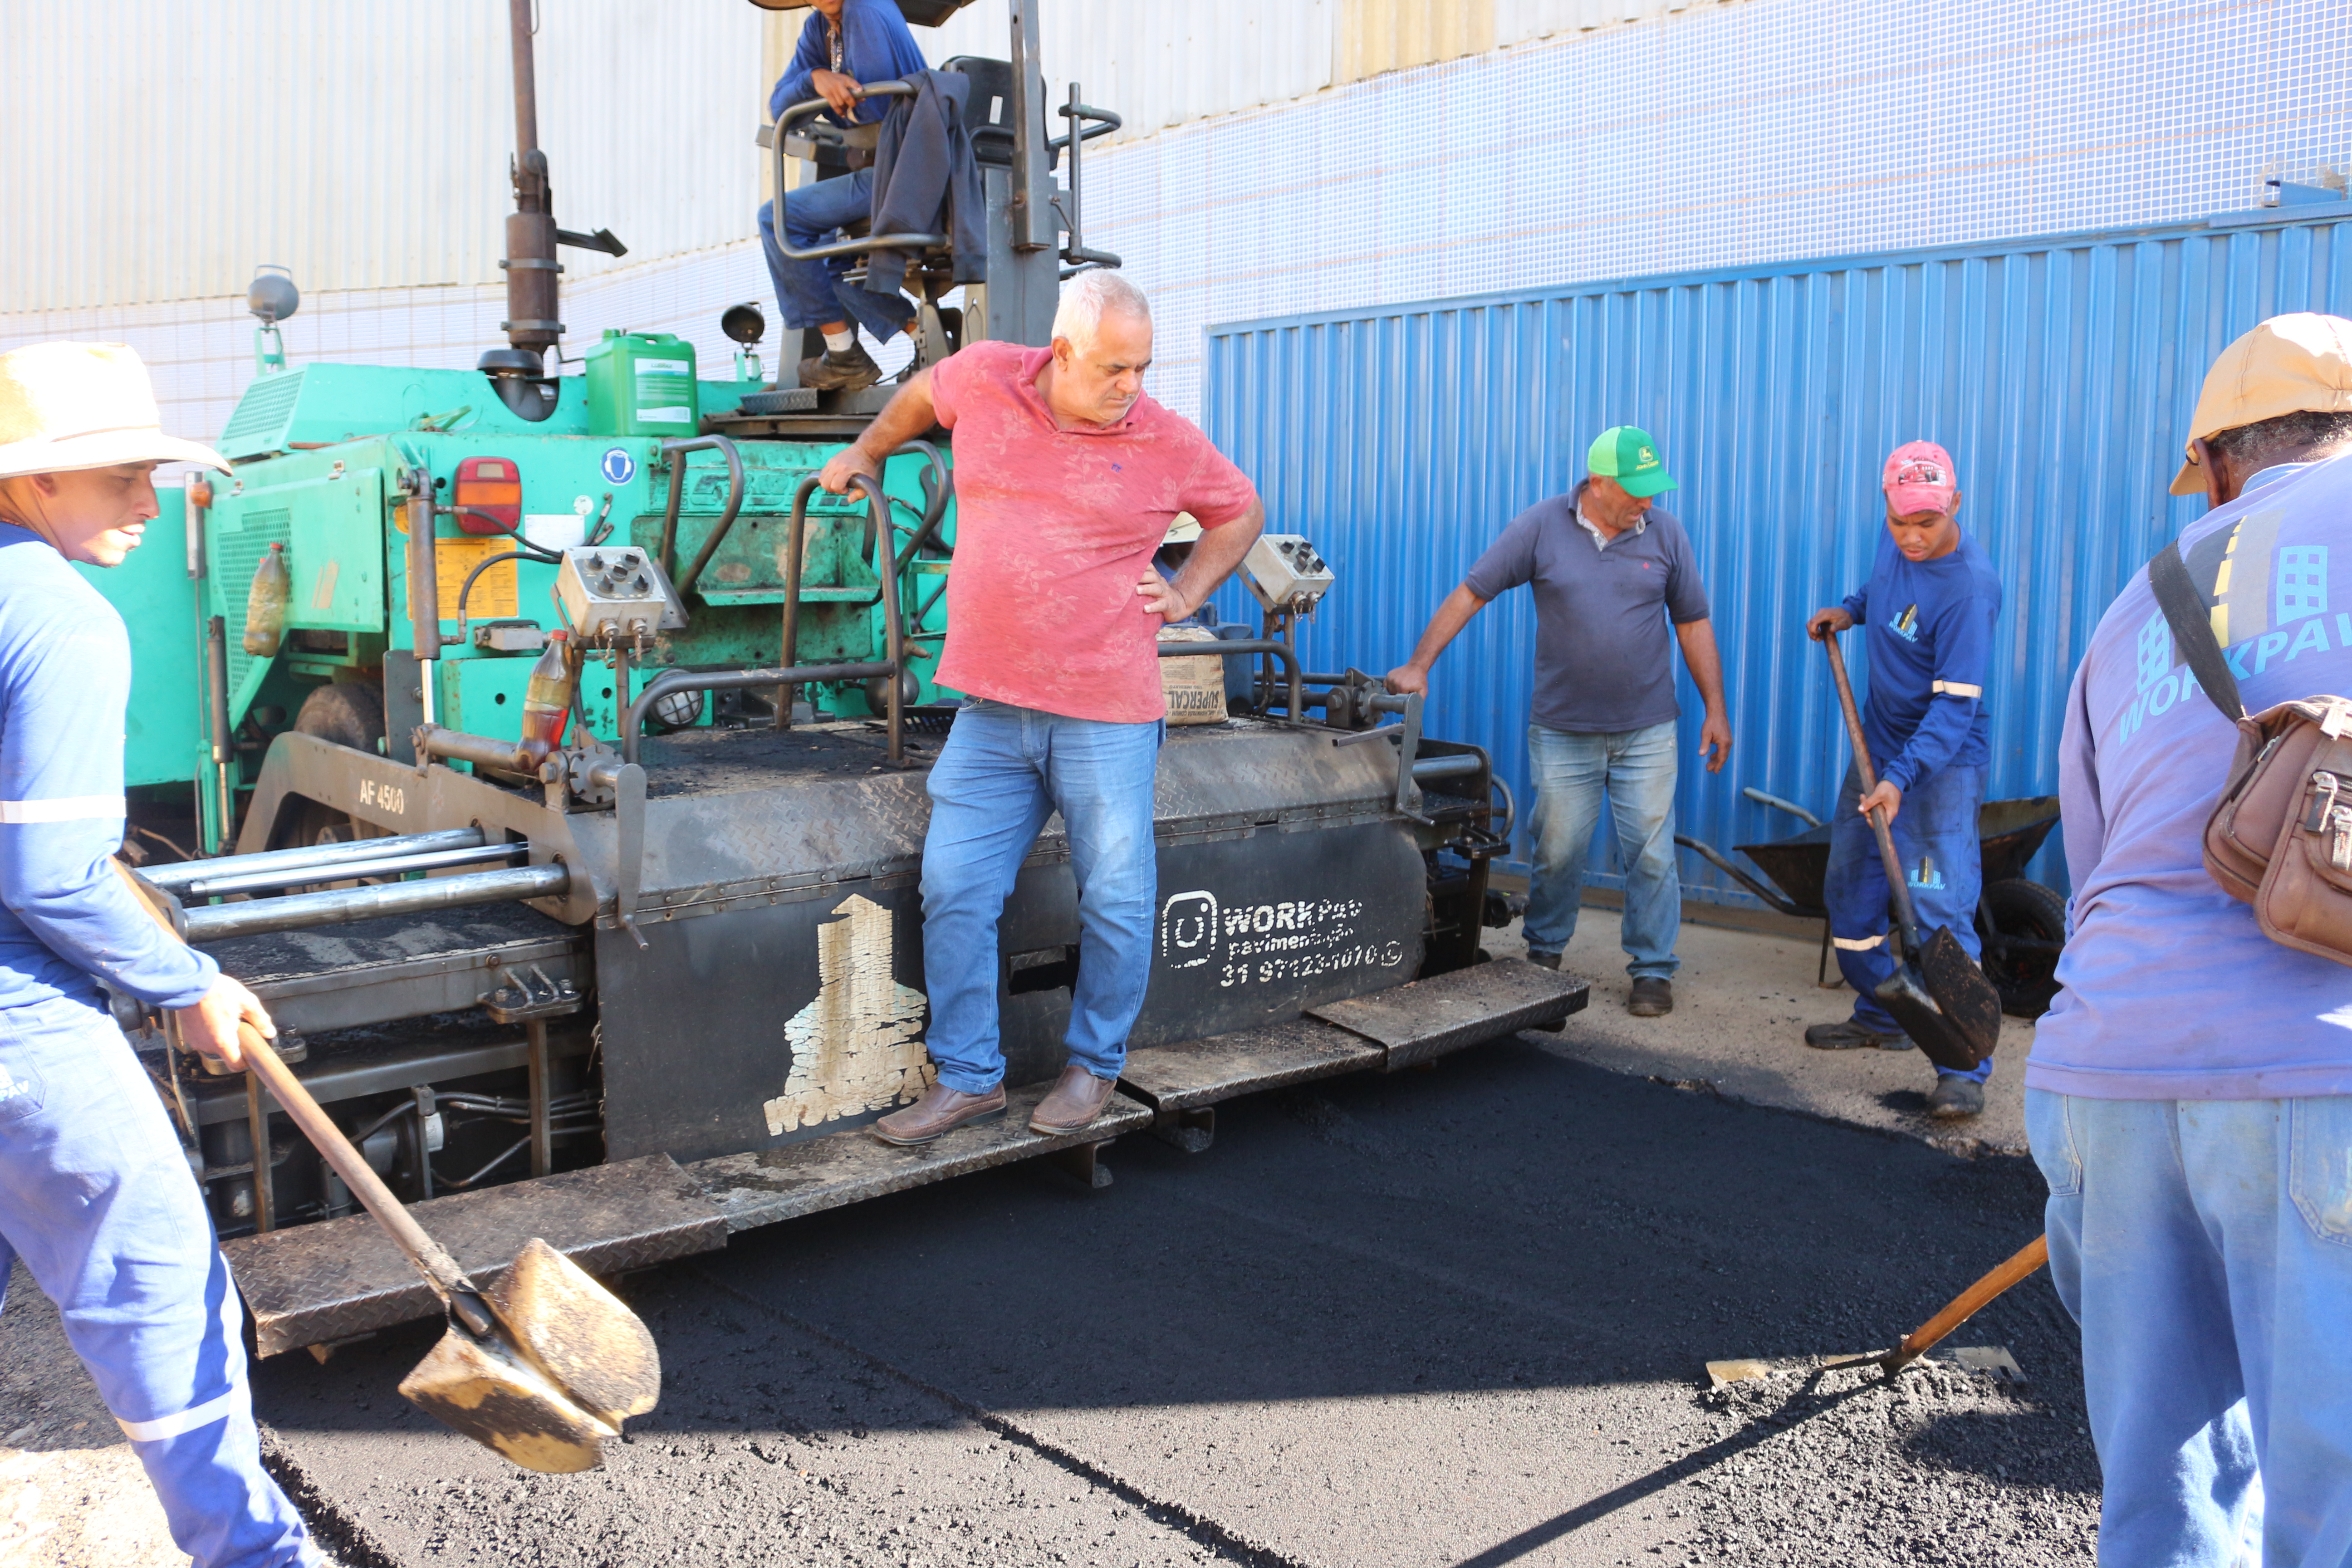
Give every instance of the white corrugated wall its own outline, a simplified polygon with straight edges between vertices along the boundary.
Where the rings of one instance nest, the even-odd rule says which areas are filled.
[[[0,98],[0,206],[13,220],[0,241],[0,313],[238,295],[257,262],[284,263],[306,289],[362,289],[498,282],[512,131],[505,0],[79,0],[76,5],[0,5],[0,57],[11,61],[11,89]],[[567,281],[750,238],[765,170],[753,141],[773,70],[807,13],[772,16],[738,0],[539,0],[540,132],[552,167],[558,219],[568,229],[610,228],[632,247],[625,261],[566,250]],[[1129,142],[1175,125],[1306,97],[1357,79],[1558,32],[1649,17],[1714,0],[1194,0],[1171,6],[1118,0],[1037,0],[1052,99],[1076,79],[1090,101],[1121,112]],[[940,29],[918,31],[930,58],[1006,54],[1004,0],[978,0]]]
[[[81,0],[74,6],[0,6],[0,57],[11,61],[9,91],[0,97],[0,209],[11,216],[0,250],[0,310],[126,304],[240,293],[257,261],[285,263],[306,288],[367,289],[499,280],[513,124],[504,0]],[[641,261],[748,237],[761,170],[752,139],[762,110],[761,13],[737,0],[646,5],[639,0],[540,0],[540,133],[552,167],[558,220],[567,228],[611,227]],[[614,264],[595,253],[564,252],[571,277],[587,277]]]

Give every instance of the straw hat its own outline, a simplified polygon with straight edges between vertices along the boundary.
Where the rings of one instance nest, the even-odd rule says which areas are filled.
[[[226,473],[230,465],[210,447],[163,435],[149,374],[134,350],[123,344],[52,342],[0,353],[0,478],[87,469],[139,462],[192,461]]]

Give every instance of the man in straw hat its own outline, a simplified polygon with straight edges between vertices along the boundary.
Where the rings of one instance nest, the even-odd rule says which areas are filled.
[[[2064,842],[2074,891],[2055,1006],[2039,1024],[2025,1075],[2027,1131],[2050,1189],[2046,1217],[2053,1279],[2081,1327],[2088,1413],[2105,1481],[2098,1558],[2105,1564],[2345,1564],[2352,1555],[2352,969],[2275,942],[2206,872],[2201,837],[2233,758],[2238,731],[2191,677],[2143,570],[2134,575],[2095,629],[2069,696],[2059,763]],[[2352,691],[2352,320],[2301,312],[2266,321],[2226,348],[2205,379],[2174,494],[2205,496],[2211,510],[2179,533],[2180,551],[2249,710],[2319,693]]]
[[[238,1023],[275,1033],[259,1001],[205,956],[167,939],[110,867],[125,828],[121,737],[131,667],[126,629],[113,607],[68,563],[113,567],[135,549],[159,509],[151,475],[165,460],[228,468],[211,449],[164,436],[143,364],[123,345],[53,342],[0,353],[0,1292],[16,1257],[58,1305],[68,1335],[160,1493],[174,1540],[203,1568],[270,1568],[320,1561],[299,1516],[259,1463],[236,1294],[184,1153],[153,1088],[100,994],[100,981],[173,1015],[186,1047],[239,1066]]]

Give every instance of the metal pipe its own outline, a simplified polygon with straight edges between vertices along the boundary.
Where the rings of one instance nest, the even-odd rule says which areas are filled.
[[[670,465],[670,479],[658,561],[682,599],[733,525],[745,496],[745,469],[734,441],[722,436],[706,436],[662,442],[658,452]],[[688,454],[698,450],[718,450],[726,462],[730,478],[730,494],[723,512],[687,574],[681,578],[677,575],[675,559],[676,533],[682,500]]]
[[[193,944],[244,936],[456,908],[560,896],[570,889],[572,873],[562,864],[547,864],[341,890],[201,907],[187,912],[187,940]]]
[[[1303,701],[1301,694],[1301,675],[1297,652],[1288,642],[1274,638],[1219,640],[1213,643],[1189,642],[1160,643],[1159,658],[1222,657],[1232,655],[1273,655],[1282,659],[1288,672],[1292,705],[1288,717],[1297,722]]]
[[[1485,759],[1475,754],[1465,753],[1417,759],[1412,765],[1412,775],[1417,783],[1475,774],[1486,768]]]
[[[621,734],[623,761],[637,762],[644,715],[663,697],[677,691],[735,689],[791,684],[856,680],[888,676],[894,671],[887,660],[728,671],[668,670],[647,683],[623,714]],[[600,765],[590,770],[591,784],[610,784],[604,774],[617,770]]]
[[[459,866],[487,864],[527,854],[530,847],[521,841],[452,848],[424,854],[385,857],[338,865],[298,867],[235,876],[203,879],[187,886],[188,898],[204,899],[329,881],[373,877],[394,876]]]
[[[416,733],[416,749],[421,763],[436,757],[512,772],[528,771],[517,765],[517,744],[427,724],[420,727]]]
[[[403,836],[374,838],[183,862],[142,870],[142,878],[158,888],[175,892],[192,883],[217,878],[299,868],[326,867],[355,861],[478,847],[487,841],[481,827],[467,827]]]

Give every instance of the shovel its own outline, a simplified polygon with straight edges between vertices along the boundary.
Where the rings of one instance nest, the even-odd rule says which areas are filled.
[[[1885,820],[1875,810],[1867,815],[1881,851],[1902,940],[1902,957],[1894,974],[1875,987],[1876,997],[1933,1064],[1953,1071],[1971,1072],[1991,1055],[1998,1041],[2001,1007],[1998,991],[1947,925],[1922,938],[1906,881]],[[1874,770],[1835,632],[1823,638],[1864,795],[1876,786]]]
[[[1718,1361],[1706,1363],[1714,1389],[1734,1383],[1763,1378],[1775,1372],[1811,1372],[1832,1367],[1874,1364],[1891,1376],[1927,1352],[1984,1307],[2048,1262],[2047,1235],[2042,1236],[1983,1276],[1890,1352],[1840,1354],[1803,1359]],[[1956,1352],[1964,1358],[1973,1352]]]
[[[651,1410],[658,1399],[660,1376],[657,1349],[641,1320],[587,1273],[541,1238],[529,1239],[497,1285],[486,1290],[475,1285],[449,1254],[420,1226],[269,1045],[250,1024],[239,1025],[245,1062],[448,1309],[448,1327],[443,1338],[401,1383],[398,1392],[437,1419],[525,1468],[544,1473],[577,1472],[598,1467],[603,1440],[617,1436],[625,1418]],[[117,861],[115,868],[151,915],[179,941],[169,919],[129,869]]]

